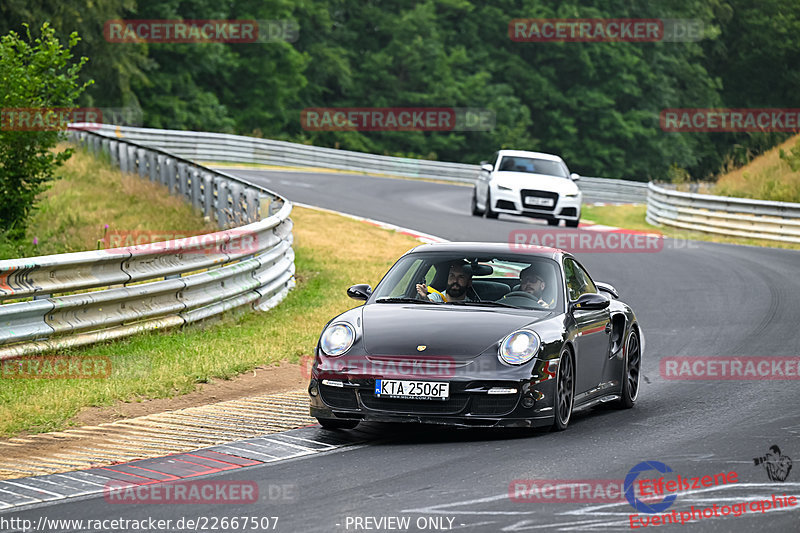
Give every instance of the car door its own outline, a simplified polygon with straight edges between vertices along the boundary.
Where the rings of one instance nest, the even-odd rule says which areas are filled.
[[[488,194],[488,185],[491,178],[491,173],[481,168],[476,186],[476,193],[478,205],[485,208],[485,204]],[[496,165],[498,157],[498,152],[495,152],[492,157],[488,162],[492,167],[494,169]]]
[[[571,258],[564,258],[564,265],[565,276],[570,304],[568,310],[575,322],[576,372],[576,382],[575,397],[576,401],[601,393],[600,387],[608,359],[610,347],[610,309],[595,310],[575,309],[572,305],[582,294],[599,292],[586,271],[578,262]]]

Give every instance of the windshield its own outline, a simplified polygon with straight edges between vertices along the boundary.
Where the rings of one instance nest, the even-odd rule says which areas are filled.
[[[422,303],[508,307],[523,309],[560,310],[564,304],[560,270],[556,261],[539,257],[510,254],[506,255],[468,256],[456,253],[430,252],[409,254],[401,258],[390,270],[377,287],[370,300],[375,303],[402,303],[414,300]]]
[[[506,171],[541,174],[567,178],[568,172],[564,164],[558,161],[516,156],[503,156],[497,171]]]

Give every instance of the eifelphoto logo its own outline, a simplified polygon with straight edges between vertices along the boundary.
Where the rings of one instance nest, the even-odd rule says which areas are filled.
[[[555,18],[528,18],[524,19],[514,19],[509,22],[508,35],[511,40],[517,42],[595,42],[693,42],[701,40],[704,34],[704,23],[698,19],[617,18],[577,18],[573,19]]]
[[[450,107],[428,108],[406,107],[391,107],[387,108],[306,108],[301,113],[301,127],[308,131],[490,131],[495,128],[496,118],[494,111],[483,108],[454,108]]]
[[[702,357],[668,356],[661,359],[659,364],[661,377],[668,380],[800,380],[800,357],[760,356],[724,356]]]
[[[67,130],[70,123],[83,123],[82,129],[98,129],[103,122],[103,114],[100,108],[64,107],[30,107],[26,108],[0,108],[0,130],[7,131],[62,131]]]
[[[660,252],[664,246],[664,240],[660,233],[620,229],[610,231],[576,230],[516,229],[509,233],[508,241],[510,249],[515,252],[523,252],[536,253],[539,247],[557,248],[575,253],[651,253]]]
[[[125,231],[109,231],[98,242],[106,253],[126,252],[129,247],[137,247],[137,252],[160,254],[174,253],[207,255],[228,253],[233,254],[251,254],[260,251],[258,234],[245,229],[233,229],[223,232],[206,234],[196,231],[178,231],[174,230],[154,231],[135,230]]]
[[[113,43],[169,43],[173,44],[200,43],[242,43],[295,42],[299,37],[299,24],[292,19],[274,20],[203,20],[151,19],[129,20],[116,19],[105,22],[103,31],[106,41]]]
[[[115,480],[107,483],[104,487],[103,495],[106,502],[112,504],[197,504],[201,505],[214,504],[251,504],[259,501],[259,485],[254,481],[214,481],[210,480],[196,481],[183,481],[163,483],[136,484]]]
[[[0,376],[4,379],[104,379],[110,376],[112,368],[111,359],[106,356],[22,356],[17,358],[7,359],[0,362]]]
[[[795,132],[800,130],[800,108],[670,108],[660,111],[660,125],[662,130],[666,132]]]

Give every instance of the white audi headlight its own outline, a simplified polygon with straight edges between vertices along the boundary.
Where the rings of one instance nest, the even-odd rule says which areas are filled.
[[[528,362],[537,354],[541,346],[541,342],[537,334],[531,331],[525,330],[519,330],[509,335],[501,342],[499,350],[499,356],[504,362],[514,365],[520,365]]]
[[[343,354],[349,350],[355,339],[355,332],[353,328],[349,323],[344,322],[340,322],[328,326],[321,336],[320,343],[320,347],[326,355],[333,356],[338,356]]]

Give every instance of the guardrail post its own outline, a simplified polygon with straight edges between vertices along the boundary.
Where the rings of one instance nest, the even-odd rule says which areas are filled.
[[[147,151],[142,148],[137,148],[136,153],[138,168],[138,173],[141,179],[148,174],[148,165],[149,159],[147,156]]]
[[[109,140],[109,152],[111,159],[112,164],[118,167],[119,165],[118,142],[114,140]]]
[[[214,178],[209,172],[202,172],[203,203],[202,204],[204,216],[210,217],[214,217]]]
[[[247,213],[247,223],[255,222],[259,220],[259,191],[250,187],[245,190]]]
[[[178,172],[178,165],[176,160],[169,158],[167,162],[167,166],[169,170],[167,176],[167,185],[170,195],[175,194],[177,190]]]
[[[190,175],[191,177],[191,202],[194,208],[202,210],[203,198],[201,172],[197,169],[193,168]]]
[[[227,180],[220,178],[214,178],[216,193],[216,205],[217,221],[220,228],[227,228],[230,221],[229,194]]]
[[[257,214],[260,219],[268,218],[271,214],[271,204],[272,198],[268,195],[262,193],[258,195],[258,210]]]
[[[241,184],[233,182],[228,184],[230,192],[233,221],[235,225],[242,225],[246,215],[243,213],[242,206],[242,198],[243,188]]]
[[[170,190],[171,194],[174,194],[176,191],[181,196],[185,198],[187,196],[188,188],[188,168],[186,163],[180,162],[177,165],[177,191]]]

